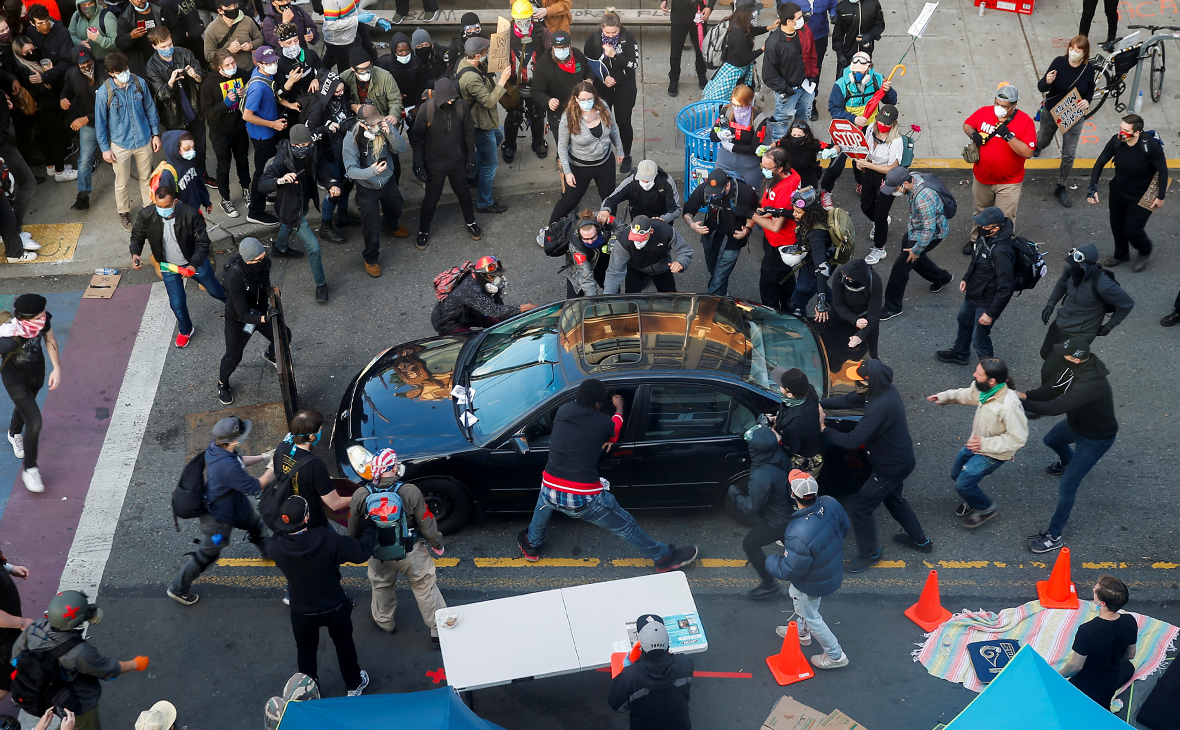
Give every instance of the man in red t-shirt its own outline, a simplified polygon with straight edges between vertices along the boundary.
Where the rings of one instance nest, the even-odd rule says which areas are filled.
[[[1025,172],[1024,165],[1036,148],[1036,129],[1033,121],[1025,112],[1016,109],[1019,91],[1013,85],[1003,84],[998,89],[993,106],[980,108],[965,121],[963,128],[965,133],[979,148],[980,159],[973,166],[973,183],[974,215],[991,206],[999,207],[1007,218],[1015,222]],[[963,255],[972,255],[979,228],[972,227],[969,241],[964,245]]]
[[[780,210],[786,212],[772,215],[754,214],[751,219],[764,230],[764,258],[762,262],[759,286],[761,304],[784,311],[790,311],[795,285],[794,270],[783,261],[779,250],[795,243],[796,222],[791,214],[793,194],[800,185],[801,178],[790,166],[786,149],[773,147],[762,156],[761,167],[765,178],[769,172],[760,201],[759,211]]]

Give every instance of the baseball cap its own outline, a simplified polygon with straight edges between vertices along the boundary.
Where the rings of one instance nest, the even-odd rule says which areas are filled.
[[[272,47],[268,46],[262,46],[254,51],[253,56],[254,63],[266,64],[277,63],[279,60]]]
[[[878,107],[877,116],[877,122],[892,125],[896,123],[898,119],[898,111],[896,106],[888,104],[882,104]]]
[[[1005,216],[1001,209],[994,206],[992,206],[984,209],[973,217],[974,222],[979,226],[1004,225]]]
[[[641,215],[633,218],[631,229],[628,236],[629,240],[634,241],[646,241],[650,236],[653,230],[653,224],[651,218],[647,216]]]
[[[891,195],[904,183],[909,181],[911,176],[908,168],[897,166],[887,172],[882,186],[878,192],[882,195]]]
[[[636,624],[638,639],[644,653],[656,650],[667,650],[669,646],[669,635],[662,617],[652,614],[644,614],[637,619]]]
[[[650,160],[642,160],[636,169],[635,177],[638,181],[645,182],[651,182],[655,180],[658,172],[658,167],[654,161]]]
[[[705,184],[709,187],[707,194],[711,197],[716,197],[724,194],[724,187],[729,183],[729,176],[726,171],[716,166],[710,173]]]
[[[867,381],[867,373],[863,375],[860,373],[865,361],[855,361],[849,363],[843,373],[846,379],[852,381]]]
[[[789,479],[792,493],[799,498],[807,498],[812,497],[818,494],[818,485],[814,477],[808,473],[795,469],[790,472]]]
[[[474,36],[466,40],[464,46],[465,55],[470,56],[487,51],[490,46],[489,40],[479,36]]]
[[[1055,346],[1061,356],[1073,357],[1083,361],[1088,359],[1091,353],[1089,343],[1082,339],[1070,338]]]
[[[1014,104],[1018,103],[1019,94],[1018,89],[1014,86],[1010,84],[1005,84],[1000,86],[995,96],[997,100],[1005,101]]]
[[[170,730],[177,718],[176,707],[166,700],[157,701],[149,710],[141,712],[134,726],[135,730]]]
[[[224,443],[234,441],[242,441],[247,439],[252,429],[252,421],[234,416],[230,416],[217,421],[212,430],[212,436],[214,440]]]
[[[291,495],[281,504],[279,515],[274,524],[274,530],[286,533],[297,531],[305,526],[308,509],[307,499],[299,495]]]
[[[567,47],[571,46],[571,39],[569,33],[565,31],[558,31],[552,35],[552,47]]]
[[[79,66],[86,63],[91,63],[95,60],[89,48],[78,44],[73,50],[75,62]]]

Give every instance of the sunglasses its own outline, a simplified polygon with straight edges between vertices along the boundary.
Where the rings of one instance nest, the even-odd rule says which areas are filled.
[[[1072,248],[1066,254],[1075,262],[1080,264],[1085,262],[1085,254],[1076,248]]]

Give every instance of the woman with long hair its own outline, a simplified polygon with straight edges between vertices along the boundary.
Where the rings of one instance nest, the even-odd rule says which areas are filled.
[[[618,123],[624,154],[620,169],[623,174],[630,174],[632,165],[631,152],[634,134],[632,123],[632,115],[637,96],[638,45],[632,34],[623,27],[619,16],[614,7],[607,7],[599,24],[599,33],[591,35],[586,41],[584,53],[595,76],[595,86],[599,94],[609,105]]]
[[[1045,94],[1040,113],[1040,120],[1034,157],[1039,157],[1042,152],[1052,141],[1058,130],[1050,110],[1057,106],[1071,90],[1076,90],[1080,98],[1077,102],[1078,108],[1084,112],[1089,108],[1096,87],[1095,68],[1089,64],[1090,45],[1086,35],[1078,35],[1070,41],[1065,54],[1054,59],[1043,78],[1038,81],[1038,90]],[[1078,142],[1084,125],[1080,119],[1062,134],[1059,173],[1054,195],[1064,207],[1071,207],[1072,203],[1066,193],[1069,176],[1072,171]]]
[[[613,191],[616,181],[616,163],[623,160],[623,149],[617,122],[601,97],[596,92],[592,81],[582,81],[576,85],[558,124],[558,157],[563,176],[564,191],[551,212],[550,223],[562,218],[574,210],[593,181],[601,198],[605,199]]]
[[[711,139],[719,144],[715,166],[740,177],[749,185],[757,187],[762,178],[761,168],[761,157],[757,152],[759,147],[767,144],[769,139],[771,118],[754,105],[755,93],[748,85],[740,84],[733,89],[730,103],[721,107],[718,118],[710,135]]]
[[[761,6],[754,0],[738,0],[735,4],[728,29],[726,45],[722,54],[722,65],[710,80],[703,91],[702,99],[723,101],[729,98],[735,86],[742,82],[751,86],[754,82],[754,63],[763,51],[754,47],[756,37],[776,28],[780,22],[776,20],[770,27],[759,27],[754,24],[754,16]]]
[[[838,147],[819,140],[815,137],[807,121],[797,118],[791,124],[787,133],[775,143],[787,152],[791,168],[797,172],[801,179],[800,187],[813,187],[819,189],[823,169],[820,163],[820,159],[831,159],[839,154]],[[820,195],[826,208],[831,206],[831,194],[821,190]]]
[[[898,127],[898,113],[895,106],[883,103],[879,108],[875,122],[867,128],[865,137],[869,151],[867,158],[853,161],[860,174],[861,192],[861,210],[871,222],[869,237],[873,246],[865,257],[866,263],[873,265],[886,257],[885,245],[888,239],[889,213],[895,199],[894,195],[884,195],[879,192],[887,173],[900,164],[904,153],[904,143]]]
[[[822,205],[817,189],[813,187],[801,188],[792,197],[793,215],[796,225],[794,250],[789,254],[797,272],[796,287],[791,299],[792,311],[796,316],[805,317],[807,304],[813,295],[818,295],[815,311],[815,321],[821,323],[828,319],[830,294],[828,285],[829,269],[829,251],[834,247],[828,223],[828,212]]]

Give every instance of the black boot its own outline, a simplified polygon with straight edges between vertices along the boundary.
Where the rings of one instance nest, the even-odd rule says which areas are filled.
[[[87,193],[79,192],[75,202],[71,207],[71,209],[80,211],[89,209],[90,205],[89,199],[91,194]]]
[[[333,243],[342,243],[346,242],[346,237],[337,230],[332,221],[323,221],[318,230],[318,234],[321,239]]]
[[[532,149],[538,158],[544,159],[548,153],[548,145],[545,139],[533,140]]]
[[[678,96],[678,79],[671,79],[668,88],[667,92],[670,97],[674,97]]]
[[[1065,186],[1059,185],[1055,187],[1054,195],[1063,207],[1068,208],[1072,207],[1072,203],[1067,194]]]
[[[501,147],[503,159],[505,163],[511,163],[515,157],[516,151],[515,146],[509,147],[506,143]]]

